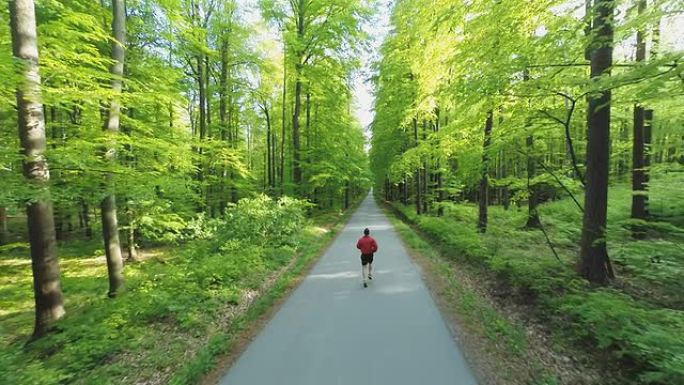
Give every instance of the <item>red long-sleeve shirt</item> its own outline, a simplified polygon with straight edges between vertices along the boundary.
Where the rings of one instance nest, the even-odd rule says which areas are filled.
[[[365,235],[359,239],[356,246],[361,252],[363,254],[373,254],[378,250],[378,246],[374,238],[368,235]]]

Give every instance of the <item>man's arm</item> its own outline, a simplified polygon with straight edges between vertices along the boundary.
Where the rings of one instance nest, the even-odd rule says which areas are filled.
[[[376,243],[375,239],[372,239],[371,247],[372,247],[373,252],[377,252],[378,248],[377,241]]]
[[[360,244],[361,242],[360,238],[357,242],[356,247],[357,249],[361,249],[361,245]]]

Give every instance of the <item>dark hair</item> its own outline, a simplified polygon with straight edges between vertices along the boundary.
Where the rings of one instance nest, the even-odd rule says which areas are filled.
[[[370,230],[367,228],[365,228],[363,232],[364,232],[365,235],[369,235],[370,234]]]

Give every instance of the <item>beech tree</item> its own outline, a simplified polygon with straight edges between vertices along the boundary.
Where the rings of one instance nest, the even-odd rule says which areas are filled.
[[[120,97],[122,86],[122,79],[124,74],[125,40],[126,31],[125,26],[125,0],[112,0],[112,27],[113,39],[111,47],[112,64],[110,70],[112,76],[111,83],[113,94],[109,104],[105,126],[105,130],[113,139],[119,131],[121,110]],[[109,287],[108,296],[112,297],[116,296],[119,289],[123,284],[123,261],[119,236],[116,200],[115,194],[111,193],[101,201],[101,211],[103,232],[109,279]],[[109,147],[105,156],[110,161],[115,161],[115,151],[114,147]],[[111,183],[111,174],[106,179]]]
[[[32,0],[11,0],[9,4],[13,55],[19,62],[18,70],[19,82],[16,89],[16,102],[18,117],[18,129],[23,156],[23,174],[34,190],[26,207],[31,253],[35,307],[35,322],[33,336],[38,338],[47,331],[51,323],[62,317],[65,313],[61,288],[59,267],[52,206],[48,189],[49,169],[45,155],[46,145],[45,126],[41,96],[41,80],[39,72],[39,57],[37,41],[37,33],[34,4]]]

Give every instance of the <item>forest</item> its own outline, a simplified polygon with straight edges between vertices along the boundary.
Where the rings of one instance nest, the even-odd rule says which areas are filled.
[[[426,236],[497,280],[502,301],[530,304],[540,322],[564,335],[566,343],[592,347],[620,374],[614,379],[602,379],[600,383],[684,384],[683,302],[684,180],[684,120],[682,1],[476,1],[468,2],[407,0],[396,2],[391,14],[391,31],[383,43],[374,79],[376,94],[370,158],[377,193]]]
[[[226,304],[246,306],[264,279],[313,257],[342,211],[367,193],[371,181],[362,128],[352,113],[351,75],[357,70],[364,36],[358,25],[371,11],[362,1],[293,3],[282,1],[254,1],[249,7],[236,0],[175,0],[51,1],[14,0],[0,2],[0,184],[0,382],[16,384],[91,383],[101,377],[114,384],[126,380],[122,368],[134,361],[142,362],[135,374],[164,382],[172,380],[169,370],[188,353],[178,342],[192,337],[198,346],[207,345],[203,335],[219,340],[216,312],[228,312]],[[191,364],[182,378],[197,375]],[[160,345],[160,327],[170,340]]]
[[[485,280],[497,303],[525,305],[525,316],[547,329],[560,351],[571,346],[578,368],[590,362],[607,376],[587,384],[684,384],[684,37],[684,0],[393,0],[0,0],[0,380],[9,384],[197,384],[245,329],[270,309],[306,271],[370,190],[390,214],[450,255],[444,257]],[[357,79],[373,88],[373,105],[359,106]],[[508,328],[483,323],[488,338],[509,342]],[[580,383],[551,376],[529,379],[530,384]],[[367,128],[357,115],[358,107],[374,110]],[[388,33],[379,32],[385,13]]]

